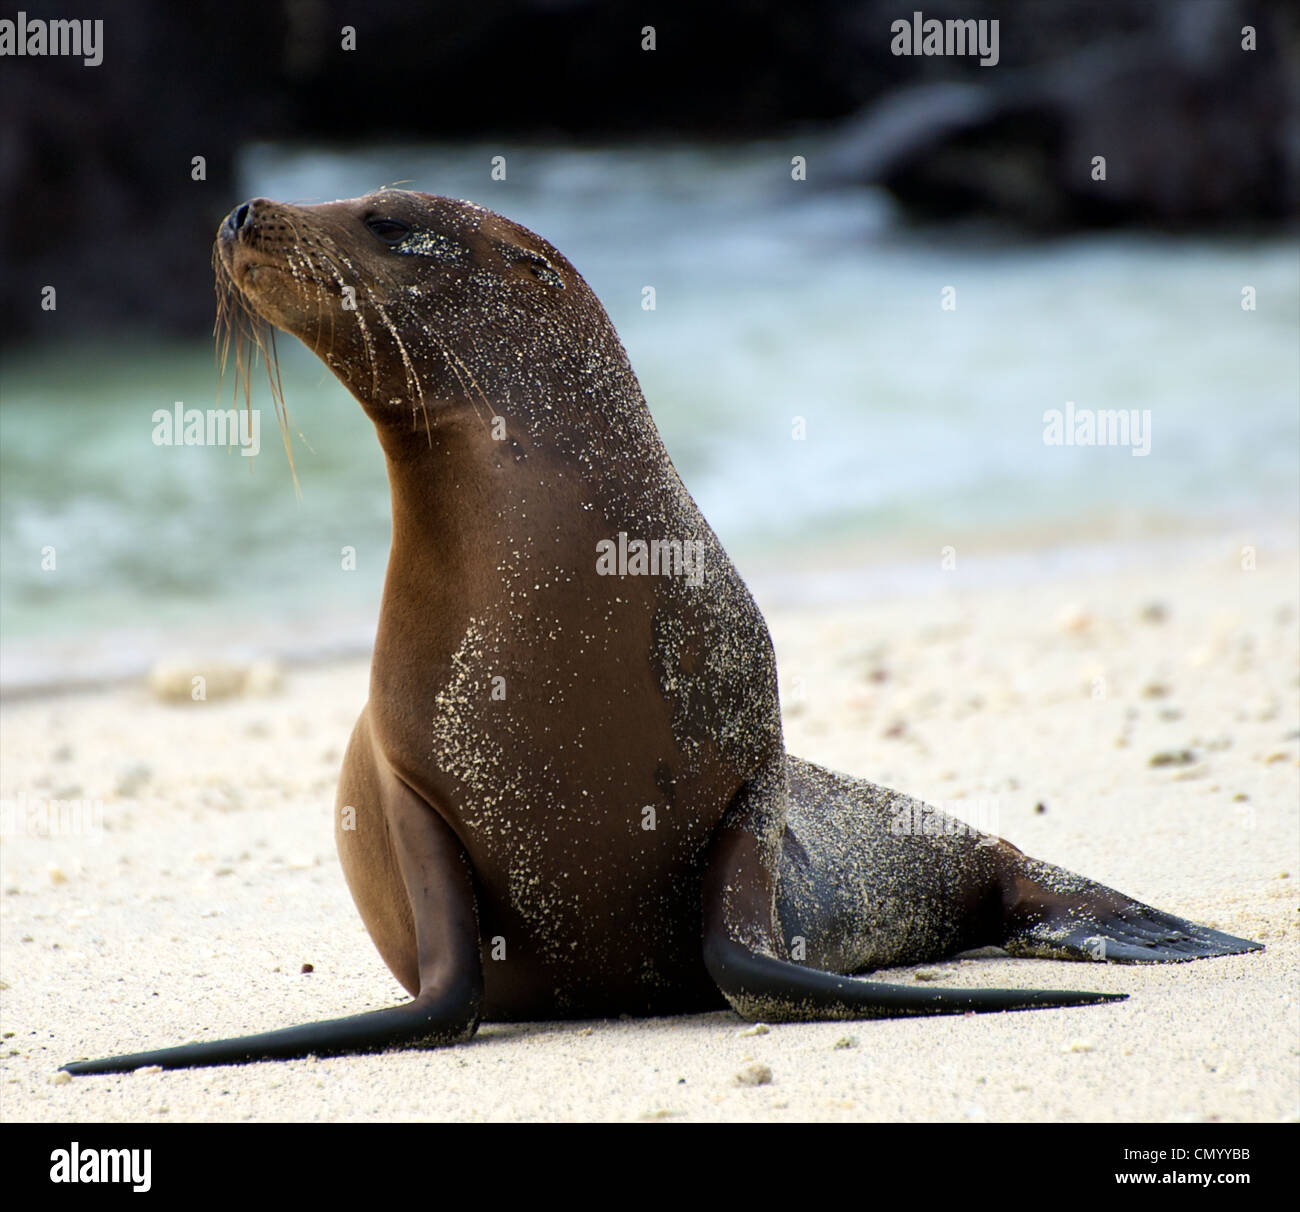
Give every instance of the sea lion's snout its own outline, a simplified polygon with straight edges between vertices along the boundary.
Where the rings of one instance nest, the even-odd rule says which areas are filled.
[[[219,252],[228,268],[234,269],[234,251],[241,240],[247,241],[255,228],[258,220],[273,204],[264,198],[254,198],[240,204],[227,215],[218,228],[217,241]]]
[[[271,287],[268,295],[266,278],[269,273],[276,279],[285,274],[293,275],[292,255],[298,247],[297,241],[288,235],[293,221],[286,212],[292,210],[268,198],[255,197],[240,204],[227,214],[218,228],[215,246],[216,256],[224,266],[231,282],[265,318],[285,327],[301,292],[299,288]],[[319,275],[310,275],[319,289]]]

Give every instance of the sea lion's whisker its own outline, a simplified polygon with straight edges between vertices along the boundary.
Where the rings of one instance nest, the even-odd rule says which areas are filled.
[[[494,413],[491,403],[469,368],[439,336],[431,334],[432,338],[464,391],[465,383],[462,374],[468,377],[472,386],[489,413],[485,418],[466,390],[466,396],[487,429],[491,427],[491,419]]]
[[[317,321],[328,313],[330,324],[329,334],[330,340],[329,350],[333,347],[335,308],[329,305],[331,297],[325,283],[332,279],[341,289],[345,285],[335,266],[323,241],[318,241],[304,234],[291,211],[285,210],[284,218],[294,237],[294,250],[288,254],[291,265],[300,260],[306,277],[313,282]],[[325,334],[320,324],[311,351],[320,358]],[[313,253],[313,249],[320,254],[319,258]]]
[[[429,429],[427,407],[425,401],[422,383],[399,330],[393,323],[387,311],[371,287],[367,283],[366,288],[367,295],[396,346],[403,363],[408,390],[418,395],[420,406],[424,413],[427,441],[432,445],[431,433]],[[412,404],[413,413],[415,407],[413,399]]]
[[[355,269],[345,255],[335,247],[330,250],[336,255],[339,265],[351,270],[361,284],[366,296],[387,333],[391,337],[401,359],[408,391],[417,399],[425,419],[426,436],[431,445],[431,433],[428,420],[428,410],[421,378],[399,329],[393,322],[378,294],[363,275],[356,274]],[[357,318],[362,330],[370,363],[372,378],[372,388],[377,394],[379,389],[378,377],[379,369],[374,346],[368,327],[358,309]],[[413,398],[412,406],[414,411],[415,402]]]
[[[296,494],[300,497],[301,491],[291,445],[287,407],[285,403],[274,330],[253,308],[246,296],[239,289],[218,251],[214,248],[213,261],[217,285],[218,306],[214,326],[218,367],[218,399],[232,349],[234,356],[234,399],[237,406],[242,391],[245,412],[251,417],[252,366],[259,353],[266,367],[273,404],[285,449]]]

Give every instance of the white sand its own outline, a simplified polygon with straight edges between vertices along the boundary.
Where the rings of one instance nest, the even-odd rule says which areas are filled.
[[[970,590],[952,573],[931,594],[824,612],[772,612],[791,751],[963,811],[997,813],[996,828],[1022,848],[1181,915],[1266,943],[1266,953],[1150,968],[987,958],[931,964],[947,984],[1103,988],[1131,993],[1125,1004],[1028,1013],[853,1023],[778,1025],[758,1036],[730,1012],[678,1019],[484,1026],[473,1044],[443,1050],[123,1076],[54,1079],[62,1061],[264,1029],[379,1007],[403,997],[365,935],[333,853],[330,812],[341,751],[367,688],[361,664],[289,674],[279,695],[166,705],[142,687],[13,703],[0,713],[0,796],[17,801],[16,830],[5,837],[0,905],[0,1015],[4,1120],[505,1120],[678,1118],[704,1120],[1273,1120],[1300,1111],[1300,1017],[1297,1005],[1297,883],[1300,879],[1300,651],[1295,554],[1261,550],[1258,570],[1244,573],[1227,545],[1191,565],[1166,561],[1094,579]],[[94,836],[29,836],[25,812],[34,801],[100,799],[106,827]],[[735,1076],[753,1063],[771,1067],[771,1084],[739,1086]],[[1191,750],[1191,765],[1149,766],[1153,754]],[[1150,602],[1164,604],[1164,622],[1140,617]],[[897,969],[888,979],[912,983],[916,969]]]

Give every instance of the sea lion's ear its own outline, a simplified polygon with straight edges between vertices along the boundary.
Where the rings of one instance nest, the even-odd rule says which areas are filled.
[[[537,251],[518,245],[508,243],[500,245],[500,250],[507,263],[519,266],[545,285],[558,289],[565,289],[566,283],[561,273],[547,257]]]

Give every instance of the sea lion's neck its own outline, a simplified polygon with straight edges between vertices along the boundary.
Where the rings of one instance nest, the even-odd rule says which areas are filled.
[[[534,557],[525,536],[557,478],[557,457],[523,439],[494,437],[491,421],[471,408],[452,408],[432,415],[427,431],[421,417],[376,425],[386,460],[392,507],[392,540],[371,668],[371,714],[385,748],[407,753],[424,752],[439,693],[451,675],[451,663],[473,622],[491,616],[509,596],[502,588],[508,564],[517,572]],[[419,772],[403,771],[403,776],[416,783]]]
[[[472,571],[482,563],[488,519],[506,509],[511,492],[504,464],[506,452],[491,436],[486,423],[467,410],[457,410],[425,425],[422,417],[377,427],[386,462],[392,509],[392,540],[381,621],[394,611],[420,604],[435,618],[461,600],[471,609],[478,589]],[[411,641],[413,628],[404,628],[404,644]]]

